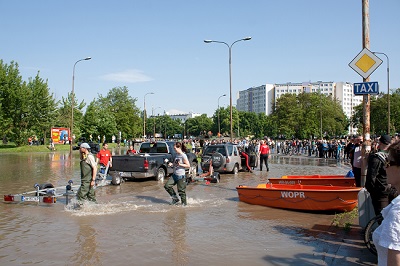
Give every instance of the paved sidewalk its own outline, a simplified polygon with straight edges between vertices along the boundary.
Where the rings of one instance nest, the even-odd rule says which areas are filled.
[[[363,239],[364,235],[364,231],[359,225],[354,225],[349,232],[345,232],[343,228],[339,228],[333,229],[336,233],[337,239],[332,243],[337,250],[335,251],[331,250],[330,254],[334,254],[334,256],[326,257],[325,261],[327,265],[336,266],[366,265],[377,265],[377,257],[374,255],[367,249]]]

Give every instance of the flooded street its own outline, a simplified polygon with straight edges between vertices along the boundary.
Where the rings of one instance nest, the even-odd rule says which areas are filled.
[[[268,177],[279,177],[283,175],[316,174],[346,174],[350,166],[331,160],[309,158],[305,156],[281,157],[274,155],[270,161],[270,172],[256,170],[252,173],[241,172],[237,175],[222,174],[220,183],[207,185],[203,182],[193,183],[187,186],[188,203],[186,207],[168,205],[170,199],[163,187],[164,182],[149,180],[123,183],[119,186],[100,187],[96,189],[98,204],[84,206],[80,211],[69,208],[62,199],[51,205],[30,203],[16,204],[0,203],[0,265],[7,265],[207,265],[373,265],[368,263],[346,264],[346,259],[333,260],[342,244],[336,235],[344,229],[334,230],[330,225],[335,215],[298,212],[251,205],[238,201],[237,185],[256,185],[267,181]],[[67,153],[0,154],[1,183],[0,194],[10,194],[33,190],[34,183],[51,183],[55,186],[65,186],[71,178],[78,185],[80,174],[78,152],[74,152],[72,162]]]

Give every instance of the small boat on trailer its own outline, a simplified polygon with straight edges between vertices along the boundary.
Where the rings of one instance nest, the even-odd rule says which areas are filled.
[[[54,187],[51,183],[39,184],[34,184],[35,190],[21,193],[17,194],[12,194],[4,195],[3,198],[4,202],[9,203],[21,203],[25,202],[48,203],[56,203],[58,198],[65,197],[65,202],[67,206],[69,202],[69,199],[75,197],[80,185],[72,185],[74,181],[69,180],[67,186]],[[95,181],[95,187],[101,187],[111,185],[120,185],[123,180],[119,175],[113,175],[111,176],[107,174],[108,166],[101,171],[97,173]]]
[[[341,175],[291,175],[287,176],[283,176],[280,178],[269,178],[268,181],[274,184],[283,184],[292,185],[296,184],[309,185],[315,185],[336,186],[340,186],[355,187],[355,181],[354,177],[348,177]]]
[[[297,184],[293,185],[268,183],[266,184],[260,184],[256,187],[240,186],[236,188],[239,196],[239,200],[246,203],[276,208],[309,211],[335,211],[339,212],[350,211],[356,207],[358,202],[358,193],[361,188],[355,187],[330,186],[310,185],[303,185]]]

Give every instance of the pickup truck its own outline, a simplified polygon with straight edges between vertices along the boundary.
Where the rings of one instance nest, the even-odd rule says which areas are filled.
[[[110,168],[110,175],[119,174],[122,179],[127,179],[153,178],[156,180],[162,180],[173,173],[173,168],[168,166],[168,163],[174,161],[176,154],[173,141],[159,141],[155,142],[142,142],[139,149],[139,153],[131,155],[114,155],[112,158],[112,168]],[[189,170],[191,174],[195,176],[197,172],[198,163],[196,155],[192,153],[186,153],[191,166]]]

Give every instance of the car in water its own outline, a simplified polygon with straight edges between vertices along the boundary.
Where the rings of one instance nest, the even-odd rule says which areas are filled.
[[[138,153],[131,155],[113,155],[112,166],[109,172],[119,175],[124,179],[129,179],[152,178],[155,180],[162,180],[173,173],[173,167],[169,167],[169,162],[173,162],[176,156],[176,152],[174,148],[175,142],[171,141],[156,141],[152,142],[142,142],[138,150]],[[196,155],[192,153],[186,153],[190,166],[190,173],[194,176],[196,176],[198,163]]]
[[[230,173],[237,174],[242,168],[242,162],[239,151],[237,145],[229,143],[219,144],[208,145],[203,148],[202,158],[201,163],[201,167],[203,171],[208,171],[211,159],[213,162],[214,171],[221,173]]]

